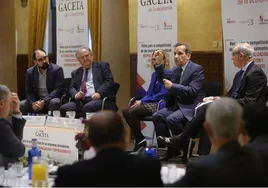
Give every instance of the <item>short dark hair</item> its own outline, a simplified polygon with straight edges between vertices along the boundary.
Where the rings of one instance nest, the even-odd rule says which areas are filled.
[[[43,49],[36,49],[33,53],[32,58],[33,56],[33,60],[36,60],[36,51],[39,51],[37,50],[42,51],[46,54],[47,54],[45,50]]]
[[[267,119],[268,113],[268,108],[265,104],[255,103],[249,103],[251,104],[246,104],[244,107],[243,118],[245,122],[245,128],[248,135],[253,139],[259,136],[266,134],[268,134],[268,117]]]
[[[88,122],[88,137],[89,139],[95,147],[100,147],[103,145],[107,144],[118,143],[123,140],[122,139],[124,134],[124,126],[121,118],[116,112],[110,111],[102,111],[93,115],[91,119]]]
[[[188,53],[192,53],[190,45],[186,43],[178,43],[174,45],[175,48],[179,46],[185,46],[186,47],[185,51],[186,55]]]

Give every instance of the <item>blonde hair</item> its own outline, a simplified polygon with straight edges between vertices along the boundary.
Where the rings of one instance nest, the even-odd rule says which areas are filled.
[[[155,50],[152,54],[152,57],[156,52],[160,52],[163,56],[164,64],[165,69],[170,69],[170,63],[169,58],[167,54],[167,53],[160,49]],[[151,67],[154,67],[153,61],[151,59]]]

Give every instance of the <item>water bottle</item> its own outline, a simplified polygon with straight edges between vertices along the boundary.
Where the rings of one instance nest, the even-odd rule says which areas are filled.
[[[37,139],[32,139],[32,149],[28,150],[28,177],[30,181],[32,178],[32,169],[33,157],[41,157],[41,152],[37,147]]]
[[[157,154],[156,149],[152,147],[153,142],[152,138],[148,137],[146,137],[146,147],[144,151],[144,156],[153,157],[153,158],[157,158]]]

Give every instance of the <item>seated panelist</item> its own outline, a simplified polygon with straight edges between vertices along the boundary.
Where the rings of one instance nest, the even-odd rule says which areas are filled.
[[[25,84],[26,96],[26,100],[21,101],[20,107],[23,114],[32,113],[46,113],[48,110],[52,112],[59,109],[60,105],[60,98],[61,98],[64,85],[64,75],[62,67],[55,64],[49,63],[49,59],[46,53],[43,49],[39,49],[34,51],[33,56],[33,60],[36,65],[28,69],[26,73],[26,80]]]
[[[140,100],[135,101],[135,103],[129,108],[123,110],[122,112],[124,117],[128,124],[131,128],[134,134],[135,138],[135,146],[134,151],[138,150],[140,146],[146,146],[146,142],[145,138],[141,132],[140,125],[140,118],[147,116],[151,116],[153,113],[157,111],[158,102],[166,97],[168,90],[166,89],[161,77],[165,75],[156,75],[156,71],[152,73],[150,85],[145,96]],[[164,73],[166,74],[170,74],[172,70],[168,70],[170,66],[169,63],[167,56],[164,51],[160,50],[157,50],[153,52],[151,62],[153,67],[161,66],[165,69]]]
[[[113,76],[108,63],[106,62],[93,62],[93,56],[92,51],[86,47],[81,47],[76,53],[76,57],[81,65],[81,67],[75,70],[71,74],[71,85],[69,90],[69,94],[71,97],[71,101],[65,104],[60,107],[61,116],[64,117],[67,111],[73,111],[82,112],[82,116],[86,117],[85,116],[86,112],[96,112],[100,110],[102,103],[102,99],[113,94],[114,88],[114,81]],[[114,102],[109,101],[109,104],[107,104],[106,109],[115,110],[116,112],[118,108]]]

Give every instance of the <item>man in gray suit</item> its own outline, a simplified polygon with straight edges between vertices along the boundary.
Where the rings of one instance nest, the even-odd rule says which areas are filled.
[[[17,161],[18,158],[23,156],[25,152],[25,147],[23,143],[21,141],[22,139],[24,126],[26,122],[26,120],[22,118],[22,115],[20,111],[20,102],[16,93],[11,93],[8,87],[4,85],[0,85],[0,154],[3,156],[4,164],[7,168],[8,163]],[[12,125],[7,119],[10,113],[12,114]]]

